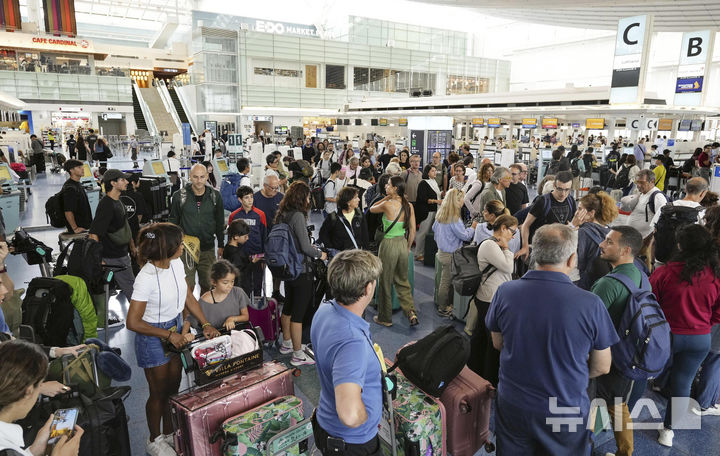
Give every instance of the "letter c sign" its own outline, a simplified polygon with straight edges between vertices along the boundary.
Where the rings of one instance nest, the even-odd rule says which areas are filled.
[[[630,39],[628,35],[631,30],[640,26],[640,22],[634,22],[625,27],[625,28],[623,32],[623,39],[624,43],[630,46],[638,44],[638,40],[637,39],[633,40]]]

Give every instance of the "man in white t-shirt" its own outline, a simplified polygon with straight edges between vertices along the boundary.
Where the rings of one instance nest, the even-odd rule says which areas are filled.
[[[640,170],[636,176],[635,183],[638,189],[638,193],[626,196],[621,199],[621,209],[625,211],[632,211],[628,218],[626,224],[638,230],[645,240],[653,231],[653,222],[654,217],[667,202],[667,198],[655,185],[655,174],[650,170]]]
[[[240,174],[241,178],[239,186],[247,186],[253,188],[252,182],[250,178],[250,163],[248,158],[244,157],[237,160],[237,169]]]
[[[331,163],[331,173],[330,177],[324,185],[323,189],[325,202],[324,211],[324,217],[331,213],[336,212],[337,208],[337,195],[339,191],[338,177],[342,168],[339,163]]]
[[[692,208],[698,208],[702,205],[700,203],[707,193],[708,189],[708,183],[703,177],[696,177],[689,179],[686,183],[686,195],[683,199],[674,201],[670,203],[674,206],[680,206]],[[661,211],[658,207],[652,221],[652,227],[656,228],[659,219],[661,215]],[[696,223],[700,223],[704,217],[705,211],[699,209]]]

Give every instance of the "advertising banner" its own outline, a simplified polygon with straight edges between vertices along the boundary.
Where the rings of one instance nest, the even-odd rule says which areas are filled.
[[[674,104],[680,106],[699,106],[703,104],[704,98],[704,80],[707,75],[707,69],[710,63],[713,51],[715,33],[708,30],[703,31],[683,33],[677,76],[675,82],[675,89]]]
[[[618,25],[611,83],[610,104],[625,103],[642,103],[644,96],[645,77],[652,29],[652,17],[647,15],[619,19]]]

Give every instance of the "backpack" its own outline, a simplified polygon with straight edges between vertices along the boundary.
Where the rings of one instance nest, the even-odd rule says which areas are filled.
[[[181,218],[185,202],[187,201],[187,189],[184,185],[178,190],[180,197],[180,211],[179,218]],[[214,207],[217,206],[217,199],[215,191],[210,185],[206,184],[206,191],[210,191],[211,196],[211,200]],[[237,197],[234,193],[233,197],[235,201],[237,201]]]
[[[395,364],[388,369],[388,373],[399,367],[406,378],[428,395],[439,397],[452,380],[456,378],[468,361],[470,354],[470,340],[458,333],[451,324],[437,329],[422,339],[404,346],[397,352]]]
[[[55,276],[60,275],[69,275],[82,278],[86,284],[90,294],[100,294],[104,293],[104,284],[106,283],[102,266],[102,244],[89,238],[72,240],[62,251],[59,256],[53,273]],[[63,265],[67,257],[67,266]],[[72,250],[69,250],[72,245]]]
[[[67,223],[65,218],[62,195],[63,191],[63,190],[53,195],[47,200],[45,205],[46,215],[50,225],[56,228],[65,228]]]
[[[238,200],[236,192],[240,185],[242,175],[235,173],[228,173],[223,176],[220,191],[224,209],[232,212],[239,208],[241,204]]]
[[[573,177],[579,177],[581,172],[579,163],[581,159],[579,158],[574,158],[571,162],[570,164]]]
[[[59,279],[44,277],[38,277],[31,280],[22,304],[22,324],[32,327],[38,343],[49,346],[67,346],[68,335],[73,328],[74,308],[71,300],[72,290],[68,284]]]
[[[642,283],[639,289],[629,277],[621,273],[614,273],[607,276],[621,282],[631,293],[617,329],[620,341],[611,347],[613,365],[626,377],[633,380],[641,380],[655,378],[663,371],[671,355],[671,338],[669,325],[655,296],[651,291],[651,286],[646,275],[642,273]]]
[[[675,236],[677,229],[683,226],[696,223],[698,220],[698,213],[705,209],[701,206],[694,208],[683,206],[677,206],[669,203],[661,208],[660,213],[661,214],[656,225],[655,238],[655,259],[663,263],[667,262],[675,251],[677,242]]]
[[[617,189],[623,189],[630,185],[629,172],[631,167],[623,166],[616,176],[614,188]]]
[[[283,280],[294,280],[302,273],[305,255],[297,250],[295,237],[290,226],[286,223],[277,223],[273,225],[266,241],[265,259],[273,276]]]
[[[542,195],[543,201],[543,208],[544,206],[543,215],[543,222],[547,217],[551,210],[551,203],[550,199],[551,197],[551,193],[547,193]],[[566,200],[570,206],[570,211],[572,215],[576,210],[576,203],[573,196],[569,195]],[[572,219],[571,215],[569,222]]]
[[[480,272],[477,257],[478,251],[480,244],[493,238],[488,238],[476,245],[460,246],[452,255],[451,267],[452,283],[455,292],[462,296],[473,296],[481,285],[498,269],[490,263]]]
[[[552,160],[548,165],[546,171],[546,175],[556,175],[559,171],[560,164],[560,160]]]
[[[302,159],[295,162],[300,170],[304,178],[310,178],[314,174],[314,170],[310,163],[307,161]]]

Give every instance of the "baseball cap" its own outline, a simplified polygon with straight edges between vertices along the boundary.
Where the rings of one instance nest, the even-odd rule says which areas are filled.
[[[117,169],[108,169],[103,175],[103,183],[108,183],[122,178],[129,179],[129,175]]]

